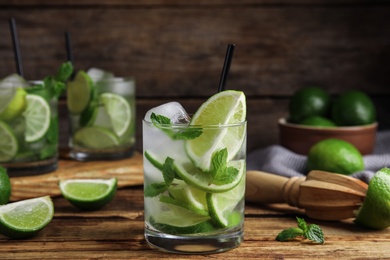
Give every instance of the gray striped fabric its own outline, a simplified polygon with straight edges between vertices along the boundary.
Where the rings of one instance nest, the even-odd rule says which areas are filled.
[[[247,170],[258,170],[275,174],[287,177],[302,176],[307,173],[306,166],[307,156],[297,154],[279,145],[273,145],[266,148],[253,151],[247,157]],[[357,172],[351,175],[357,178],[367,183],[368,183],[375,173],[378,170],[385,167],[390,167],[390,131],[381,131],[377,133],[375,149],[372,154],[364,156],[365,170],[360,172]]]

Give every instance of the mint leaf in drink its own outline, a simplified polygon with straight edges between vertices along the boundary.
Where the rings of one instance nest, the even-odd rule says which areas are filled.
[[[238,169],[237,169],[233,167],[227,167],[227,163],[228,153],[227,148],[218,151],[213,154],[210,167],[210,173],[212,177],[210,183],[211,184],[222,185],[230,183],[236,178],[239,173]]]
[[[153,183],[145,187],[144,194],[145,197],[154,197],[159,195],[164,192],[169,188],[173,181],[176,175],[173,167],[174,163],[174,162],[173,158],[167,157],[164,163],[164,164],[161,165],[159,169],[162,171],[163,179],[164,177],[164,182],[157,183]]]
[[[168,189],[169,185],[168,185],[164,182],[160,182],[162,183],[153,183],[144,188],[144,196],[147,197],[155,197],[164,192]]]
[[[62,64],[58,70],[56,75],[55,77],[56,81],[65,82],[67,81],[72,74],[73,72],[73,66],[71,62],[66,62]]]
[[[171,125],[172,123],[170,119],[169,118],[162,115],[157,115],[153,112],[150,117],[152,122],[155,126],[161,130],[171,138],[171,139],[176,140],[189,140],[194,139],[198,137],[202,134],[202,132],[201,128],[191,128],[181,129],[179,128],[175,131],[171,129],[165,128],[164,125]]]
[[[298,228],[289,228],[284,230],[277,235],[276,240],[279,241],[286,242],[284,241],[289,241],[298,237],[302,237],[306,239],[308,239],[314,242],[322,244],[325,242],[324,239],[323,231],[322,230],[319,226],[314,224],[308,225],[306,223],[303,218],[296,217],[298,224]]]
[[[162,166],[162,172],[165,183],[169,185],[168,186],[172,183],[175,177],[174,165],[174,161],[172,158],[168,157],[167,157],[163,165]]]

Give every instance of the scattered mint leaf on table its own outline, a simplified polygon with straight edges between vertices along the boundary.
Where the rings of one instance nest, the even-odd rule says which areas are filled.
[[[316,243],[324,244],[322,243],[326,242],[324,241],[324,237],[322,229],[317,225],[313,224],[307,225],[304,219],[297,217],[296,217],[298,224],[298,228],[289,228],[284,230],[277,235],[276,240],[279,241],[284,242],[289,241],[296,238],[297,237],[303,237],[304,239],[308,239]]]

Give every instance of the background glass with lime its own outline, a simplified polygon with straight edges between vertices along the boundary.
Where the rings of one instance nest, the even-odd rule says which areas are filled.
[[[58,154],[57,150],[58,146],[58,117],[57,108],[59,92],[56,91],[56,87],[55,80],[51,81],[52,78],[48,78],[44,81],[28,82],[22,78],[15,74],[7,77],[0,82],[0,164],[7,169],[10,175],[25,175],[38,174],[50,172],[57,168]]]
[[[195,254],[213,253],[225,251],[239,246],[243,238],[246,155],[246,115],[245,98],[242,92],[234,91],[225,91],[217,94],[204,103],[190,119],[182,106],[176,102],[171,102],[149,110],[143,121],[144,189],[145,238],[152,247],[165,251],[178,253]]]
[[[67,85],[67,106],[69,113],[70,145],[70,156],[79,161],[120,159],[132,156],[134,151],[135,141],[135,80],[132,78],[120,78],[99,69],[90,69],[87,73],[83,71],[78,71],[73,81],[69,81]]]

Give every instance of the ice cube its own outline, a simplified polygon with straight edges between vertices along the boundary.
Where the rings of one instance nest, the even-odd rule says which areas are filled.
[[[17,74],[11,74],[0,81],[0,87],[25,87],[29,86],[28,82],[22,77]]]
[[[151,114],[154,113],[157,115],[162,115],[169,118],[173,124],[188,124],[190,121],[190,117],[183,107],[180,103],[173,101],[175,102],[169,102],[153,108],[149,110],[146,114],[144,119],[147,121],[151,121],[150,118]]]
[[[87,72],[87,73],[95,83],[104,79],[111,78],[115,77],[114,76],[111,72],[108,72],[101,69],[95,68],[90,68]]]

